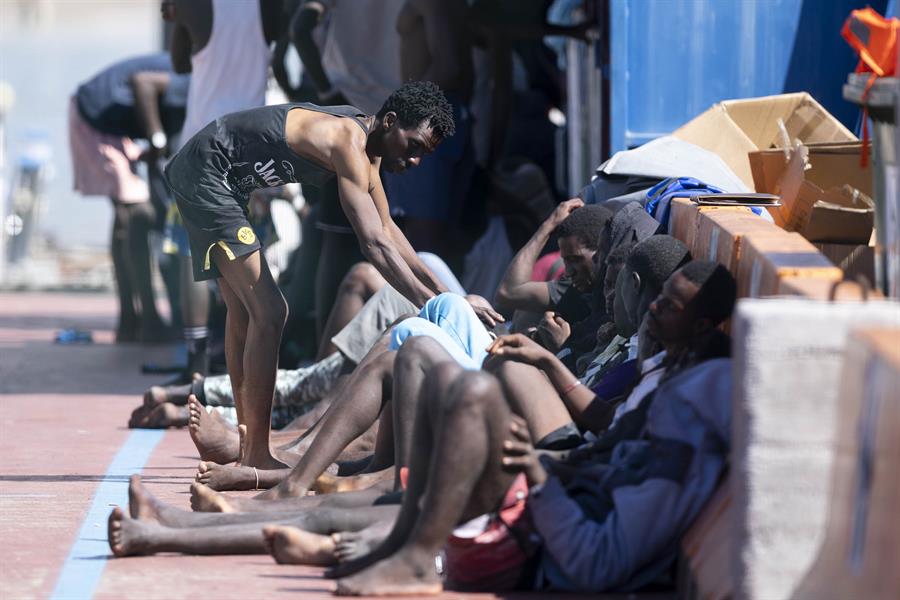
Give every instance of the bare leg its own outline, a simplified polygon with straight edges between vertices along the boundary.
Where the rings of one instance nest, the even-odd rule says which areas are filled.
[[[165,340],[168,333],[164,324],[157,311],[152,283],[152,273],[149,243],[149,235],[155,224],[156,215],[151,204],[147,202],[129,206],[130,213],[127,236],[128,240],[127,249],[133,277],[133,283],[140,299],[141,309],[140,338],[142,342],[156,342]]]
[[[320,431],[289,477],[277,486],[257,497],[267,500],[304,495],[315,481],[338,457],[350,442],[366,432],[378,418],[387,386],[391,378],[395,353],[386,350],[384,340],[380,340],[354,371],[338,399],[330,406],[323,419]]]
[[[227,554],[258,554],[268,552],[260,522],[185,528],[170,528],[153,521],[142,521],[128,517],[117,506],[110,515],[108,525],[108,537],[111,548],[116,556],[153,554],[159,552],[173,552],[208,555]],[[270,515],[268,522],[295,526],[310,532],[328,535],[337,531],[357,531],[380,521],[392,519],[396,513],[396,507],[369,507],[349,510],[324,508],[287,518]]]
[[[127,257],[127,207],[111,198],[114,212],[114,218],[111,239],[111,253],[114,270],[119,307],[118,322],[116,332],[116,342],[136,342],[137,336],[138,317],[134,305],[134,290]]]
[[[362,308],[366,301],[370,298],[386,283],[384,279],[372,265],[364,262],[355,264],[344,278],[339,286],[336,301],[330,312],[324,327],[316,361],[320,360],[339,350],[331,343],[331,338],[339,332]]]
[[[223,276],[219,281],[228,309],[226,324],[226,358],[232,382],[239,422],[247,426],[247,445],[244,456],[246,465],[266,469],[286,468],[284,464],[273,457],[269,444],[269,434],[271,426],[271,413],[281,334],[287,314],[286,304],[272,277],[263,255],[259,250],[230,261],[217,246],[212,252],[216,264]]]
[[[443,396],[420,408],[410,464],[409,486],[398,518],[391,533],[382,545],[367,557],[338,568],[340,572],[354,571],[364,565],[371,565],[352,576],[339,580],[337,593],[346,595],[431,594],[441,592],[441,583],[434,570],[433,559],[456,524],[497,508],[513,477],[501,469],[502,445],[507,435],[511,413],[495,378],[480,372],[467,372],[458,377]]]
[[[304,519],[303,526],[311,531],[326,531],[327,526],[343,516],[346,511],[366,510],[372,506],[372,502],[355,506],[328,506],[330,503],[320,498],[317,504],[310,502],[304,507],[296,506],[284,511],[233,513],[201,513],[188,511],[177,508],[160,501],[145,488],[139,476],[135,475],[130,478],[129,491],[129,512],[131,517],[143,521],[154,521],[171,528],[189,528],[283,521],[290,519]],[[376,507],[387,514],[396,513],[400,506],[395,504]],[[375,511],[374,515],[381,514]]]
[[[351,233],[326,232],[322,232],[322,247],[316,274],[315,289],[316,328],[320,338],[325,329],[326,322],[335,303],[340,283],[353,266],[364,259],[359,248],[359,244],[355,236]],[[338,193],[335,184],[330,184],[325,193],[336,197]]]
[[[445,374],[449,373],[448,377],[431,377],[426,385],[426,377],[430,374],[436,374],[437,365],[448,362],[449,356],[437,342],[425,336],[409,337],[397,352],[394,369],[394,385],[392,395],[391,409],[393,418],[393,440],[397,466],[395,488],[400,489],[399,475],[400,469],[409,465],[418,408],[431,395],[441,393],[451,382],[450,376],[455,377],[459,372],[453,369],[445,370]]]
[[[391,483],[381,483],[361,491],[281,499],[277,500],[259,500],[251,498],[240,498],[228,497],[205,486],[194,482],[190,488],[192,510],[199,512],[287,512],[326,504],[330,506],[341,507],[369,506],[384,499],[386,494],[392,491]]]
[[[495,373],[501,383],[512,410],[527,421],[532,440],[539,441],[552,432],[564,426],[572,423],[573,419],[553,386],[540,370],[528,365],[510,360],[504,360],[495,368]]]

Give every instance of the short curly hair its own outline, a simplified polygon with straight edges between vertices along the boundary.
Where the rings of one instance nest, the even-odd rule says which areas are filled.
[[[437,84],[429,81],[412,81],[404,84],[390,95],[376,115],[380,120],[387,113],[392,111],[396,113],[402,127],[416,127],[426,121],[435,135],[441,138],[451,137],[455,132],[455,126],[452,107]]]
[[[558,226],[555,233],[558,238],[575,236],[585,248],[596,251],[599,245],[599,233],[614,214],[607,208],[598,204],[593,204],[576,209]]]

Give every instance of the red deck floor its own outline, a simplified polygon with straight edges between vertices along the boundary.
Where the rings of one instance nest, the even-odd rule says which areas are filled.
[[[0,561],[0,599],[49,598],[111,460],[130,433],[125,426],[130,411],[139,403],[139,394],[160,377],[139,375],[138,366],[143,361],[169,362],[173,354],[171,346],[112,345],[115,304],[111,296],[72,294],[0,294],[0,457],[0,539],[4,540]],[[172,555],[118,559],[101,556],[89,557],[106,563],[93,595],[102,599],[244,598],[330,598],[334,583],[321,577],[321,569],[279,566],[266,556],[190,557]],[[188,509],[188,487],[199,459],[186,431],[169,430],[152,453],[142,473],[150,490],[166,501]],[[93,330],[95,343],[83,346],[65,346],[52,343],[54,331],[67,326]],[[88,524],[91,538],[106,540],[106,521]],[[79,590],[64,590],[64,597],[85,598]],[[493,598],[493,595],[469,595],[465,598]],[[445,593],[443,597],[459,597],[463,594]]]

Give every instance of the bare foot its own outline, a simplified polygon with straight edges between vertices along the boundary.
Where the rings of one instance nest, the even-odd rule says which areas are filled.
[[[383,542],[393,526],[393,522],[386,522],[382,524],[378,523],[357,532],[346,532],[336,533],[331,536],[335,542],[335,555],[338,561],[342,563],[352,561],[369,554]]]
[[[154,407],[147,406],[146,404],[143,404],[134,409],[128,421],[128,427],[132,429],[137,428],[142,428],[147,418]]]
[[[190,415],[188,427],[192,439],[200,454],[202,460],[215,462],[221,464],[228,464],[238,460],[240,452],[240,444],[238,432],[230,427],[216,412],[208,413],[192,393],[188,400],[188,407]]]
[[[215,512],[228,513],[235,512],[234,508],[230,505],[224,496],[204,485],[195,482],[191,484],[190,490],[191,496],[191,507],[196,512]]]
[[[443,589],[441,581],[435,569],[434,556],[429,553],[416,553],[402,550],[391,556],[352,576],[337,581],[336,595],[371,596],[400,595],[439,595]]]
[[[131,475],[129,482],[129,512],[132,518],[140,520],[160,522],[159,508],[159,502],[146,488],[143,484],[139,475]]]
[[[127,517],[120,507],[115,507],[108,518],[108,540],[110,548],[114,555],[118,557],[147,554],[149,546],[148,536],[152,523],[143,522]]]
[[[196,481],[218,491],[233,491],[267,489],[276,485],[286,478],[290,473],[291,469],[265,470],[259,469],[255,470],[251,467],[237,465],[233,466],[207,462],[200,462],[196,477]]]
[[[145,406],[153,407],[169,401],[169,395],[167,392],[167,388],[162,386],[152,386],[143,394],[143,402]]]
[[[330,565],[336,563],[335,552],[335,544],[331,536],[310,533],[294,527],[269,525],[263,528],[263,533],[268,551],[279,564]]]
[[[311,490],[319,494],[342,492],[351,491],[356,491],[368,488],[377,483],[394,477],[393,469],[386,469],[372,473],[367,473],[344,477],[339,477],[326,472],[319,476],[311,488]]]

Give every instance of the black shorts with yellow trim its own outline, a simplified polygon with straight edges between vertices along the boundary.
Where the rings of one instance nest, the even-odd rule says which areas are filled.
[[[261,249],[261,243],[250,222],[248,204],[241,195],[234,193],[218,181],[204,181],[201,175],[201,180],[191,186],[189,197],[182,193],[177,185],[172,186],[182,221],[188,235],[194,280],[201,281],[218,278],[222,276],[212,257],[214,247],[220,248],[229,261]]]
[[[261,248],[261,244],[248,219],[244,217],[235,219],[228,223],[219,223],[215,229],[195,227],[191,222],[185,219],[184,224],[187,230],[191,249],[191,258],[194,280],[201,281],[218,278],[222,276],[213,259],[213,249],[217,247],[221,249],[225,257],[231,261],[251,253]]]

